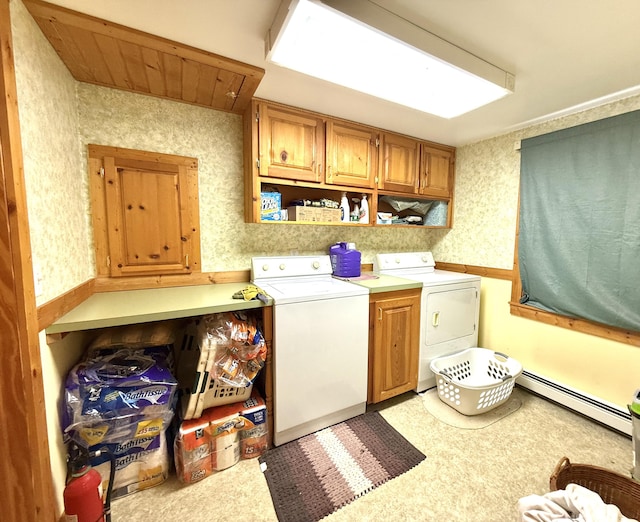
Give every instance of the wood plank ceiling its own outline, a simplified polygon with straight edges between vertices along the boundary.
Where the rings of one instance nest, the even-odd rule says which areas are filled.
[[[38,0],[23,0],[24,4],[75,79],[79,81],[165,98],[239,114],[244,112],[264,75],[263,69],[169,40]]]

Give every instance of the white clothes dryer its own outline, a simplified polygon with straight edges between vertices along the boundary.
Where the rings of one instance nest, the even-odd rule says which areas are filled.
[[[481,280],[480,276],[434,269],[435,263],[431,252],[408,252],[403,253],[379,253],[374,260],[374,272],[422,282],[420,321],[420,349],[417,393],[436,386],[435,377],[430,368],[431,361],[436,358],[454,353],[464,349],[477,346]]]

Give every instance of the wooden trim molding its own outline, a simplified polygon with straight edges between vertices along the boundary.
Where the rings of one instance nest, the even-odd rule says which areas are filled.
[[[2,508],[2,519],[28,522],[51,521],[56,519],[47,430],[37,315],[30,246],[30,234],[23,172],[24,168],[18,110],[17,92],[9,0],[0,0],[0,254],[0,376],[0,392],[5,399],[0,410],[0,453],[0,475],[3,479],[3,486],[0,490],[0,504]]]
[[[445,270],[455,272],[466,273],[490,278],[506,280],[513,280],[512,270],[477,266],[471,265],[440,262],[439,261],[435,263],[437,269]]]
[[[41,332],[61,317],[90,297],[95,292],[95,280],[91,279],[77,286],[71,290],[38,307],[37,311],[38,317],[38,327]]]
[[[137,290],[155,288],[229,283],[236,282],[250,282],[250,270],[241,270],[239,271],[196,273],[181,275],[161,275],[120,278],[98,277],[95,281],[95,292],[104,292],[128,290]]]
[[[551,325],[565,328],[587,334],[605,338],[622,343],[629,344],[635,346],[640,346],[640,333],[604,325],[577,318],[573,318],[542,310],[516,302],[510,302],[510,310],[512,315],[545,323]]]

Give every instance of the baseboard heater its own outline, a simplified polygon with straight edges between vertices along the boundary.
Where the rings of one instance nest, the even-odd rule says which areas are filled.
[[[517,384],[545,398],[594,420],[621,433],[631,436],[632,432],[631,416],[628,410],[593,396],[575,390],[529,371],[524,370],[521,375],[516,381]]]

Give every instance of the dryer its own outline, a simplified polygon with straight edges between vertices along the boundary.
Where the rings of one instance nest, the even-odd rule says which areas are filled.
[[[422,282],[420,321],[420,348],[417,393],[436,386],[435,377],[430,368],[431,361],[438,357],[451,354],[467,348],[477,346],[481,280],[480,276],[434,269],[435,263],[431,252],[406,252],[402,253],[379,253],[374,260],[374,272]]]

